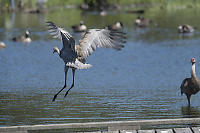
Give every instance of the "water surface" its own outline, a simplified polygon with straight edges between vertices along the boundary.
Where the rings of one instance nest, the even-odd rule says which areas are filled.
[[[92,13],[82,13],[81,11],[73,9],[64,9],[66,10],[51,11],[45,14],[38,14],[16,13],[15,14],[5,13],[0,16],[0,40],[5,42],[7,46],[5,49],[0,49],[0,126],[36,124],[80,122],[123,120],[150,119],[196,117],[200,117],[200,111],[199,94],[191,97],[191,107],[187,108],[187,103],[186,96],[181,96],[179,87],[183,79],[190,76],[191,65],[190,58],[195,56],[197,59],[196,75],[200,75],[199,65],[200,46],[199,17],[200,10],[191,9],[183,10],[153,10],[149,9],[144,16],[153,20],[154,24],[149,27],[142,29],[136,28],[133,23],[137,16],[136,14],[128,14],[124,12],[110,12],[106,17],[100,17],[96,12]],[[87,70],[76,70],[75,86],[70,92],[68,96],[64,98],[65,91],[59,95],[55,102],[51,102],[54,95],[64,85],[64,65],[61,59],[57,55],[52,53],[54,45],[61,47],[60,40],[51,38],[45,27],[45,21],[52,21],[68,30],[78,40],[82,35],[73,33],[70,27],[74,24],[78,24],[80,20],[84,20],[86,24],[89,28],[101,28],[118,20],[123,22],[125,26],[123,30],[127,33],[127,42],[121,51],[117,51],[110,49],[99,49],[88,58],[87,62],[94,66]],[[10,41],[11,38],[24,33],[25,29],[30,30],[33,41],[29,44],[17,43]],[[177,25],[187,23],[198,28],[193,34],[181,35],[177,34]],[[71,71],[68,72],[68,88],[72,82],[72,76]]]

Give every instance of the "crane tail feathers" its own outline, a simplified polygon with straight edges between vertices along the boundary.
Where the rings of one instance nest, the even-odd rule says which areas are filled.
[[[93,66],[90,64],[83,63],[76,59],[76,61],[74,62],[70,62],[66,64],[66,66],[77,69],[87,69]]]

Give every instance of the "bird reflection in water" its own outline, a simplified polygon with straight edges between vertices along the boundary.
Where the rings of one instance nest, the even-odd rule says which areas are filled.
[[[196,107],[182,106],[181,110],[182,112],[183,117],[191,118],[195,118],[200,117],[200,108]]]

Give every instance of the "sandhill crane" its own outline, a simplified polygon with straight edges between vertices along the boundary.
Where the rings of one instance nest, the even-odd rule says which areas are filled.
[[[12,40],[15,42],[19,42],[30,43],[31,41],[30,34],[28,30],[26,30],[25,35],[25,36],[22,35],[17,37],[13,37]]]
[[[195,58],[191,58],[192,67],[191,74],[191,78],[185,78],[182,82],[181,87],[180,85],[181,90],[181,94],[183,94],[184,93],[187,97],[188,102],[188,106],[190,106],[190,99],[191,95],[193,95],[197,93],[198,91],[199,93],[200,87],[200,81],[197,76],[195,70]]]
[[[75,45],[75,41],[73,37],[67,31],[62,28],[58,27],[52,22],[46,22],[47,24],[48,30],[53,37],[56,38],[60,38],[62,42],[63,46],[61,50],[59,50],[57,46],[52,49],[59,54],[60,58],[62,58],[65,64],[65,82],[63,88],[55,94],[53,100],[51,101],[55,101],[56,98],[59,93],[66,87],[67,73],[69,68],[73,69],[72,70],[73,77],[73,81],[71,86],[67,91],[65,94],[65,98],[69,92],[74,86],[75,69],[86,69],[91,67],[93,65],[87,64],[85,62],[87,58],[87,57],[95,51],[97,47],[102,48],[102,47],[107,48],[113,48],[117,50],[119,50],[125,46],[121,44],[126,42],[125,41],[125,33],[117,31],[112,31],[105,29],[91,29],[86,32],[80,41],[78,45]]]
[[[85,32],[87,29],[86,25],[84,25],[84,21],[80,21],[80,24],[78,25],[73,25],[72,28],[74,31],[75,32]]]
[[[194,32],[195,28],[190,25],[186,24],[184,25],[182,25],[178,26],[178,33],[189,33]]]

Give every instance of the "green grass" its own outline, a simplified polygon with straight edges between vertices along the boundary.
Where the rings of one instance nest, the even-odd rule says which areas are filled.
[[[81,4],[83,0],[48,0],[46,4],[48,7],[55,6],[60,6],[73,5],[80,5]]]

